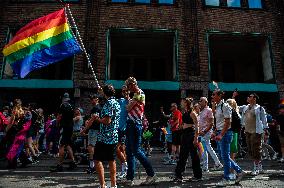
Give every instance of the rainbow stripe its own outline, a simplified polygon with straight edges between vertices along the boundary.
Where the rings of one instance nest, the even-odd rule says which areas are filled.
[[[14,72],[19,75],[23,78],[30,72],[48,65],[62,60],[81,51],[80,46],[75,39],[67,22],[67,19],[65,15],[65,9],[60,10],[52,13],[43,17],[37,19],[31,22],[22,28],[18,31],[13,39],[4,47],[3,52],[6,62],[10,64],[13,68]]]

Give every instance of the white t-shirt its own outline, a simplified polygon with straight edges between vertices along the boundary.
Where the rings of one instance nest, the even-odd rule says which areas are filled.
[[[216,125],[217,130],[220,131],[224,128],[224,123],[226,118],[230,118],[231,120],[231,106],[230,108],[229,104],[225,103],[223,99],[217,106],[216,109],[215,113]],[[222,110],[221,108],[222,106]]]

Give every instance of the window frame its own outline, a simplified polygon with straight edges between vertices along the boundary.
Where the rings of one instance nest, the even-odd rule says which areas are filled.
[[[106,50],[105,63],[106,61],[105,68],[105,81],[110,80],[110,68],[111,60],[110,56],[111,52],[111,46],[110,35],[112,31],[129,32],[143,32],[147,31],[156,32],[165,32],[174,33],[175,37],[174,35],[174,62],[173,67],[175,67],[175,69],[173,71],[173,81],[179,81],[179,32],[178,30],[164,29],[158,29],[144,30],[133,28],[111,28],[107,30],[106,35]]]
[[[235,9],[250,10],[261,11],[266,10],[265,2],[264,0],[260,0],[261,2],[262,8],[249,8],[249,5],[248,0],[240,0],[240,7],[236,7],[228,6],[227,1],[229,0],[219,0],[219,6],[210,5],[206,5],[206,0],[202,0],[202,2],[204,9],[209,8],[213,8],[230,9]]]

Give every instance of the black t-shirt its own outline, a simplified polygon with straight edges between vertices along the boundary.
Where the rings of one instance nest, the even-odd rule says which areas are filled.
[[[190,115],[191,111],[189,111],[185,112],[182,116],[182,119],[183,123],[188,124],[194,124],[193,120]]]
[[[100,115],[101,113],[102,108],[101,108],[100,104],[98,104],[94,106],[91,111],[91,115],[89,116],[92,116],[92,114],[96,114]],[[91,129],[95,130],[99,130],[100,128],[100,124],[95,122],[94,122],[90,128]]]
[[[63,129],[63,132],[69,131],[67,132],[73,131],[73,114],[74,114],[72,105],[71,104],[67,102],[64,102],[60,105],[59,112],[62,115],[61,118],[60,124]]]

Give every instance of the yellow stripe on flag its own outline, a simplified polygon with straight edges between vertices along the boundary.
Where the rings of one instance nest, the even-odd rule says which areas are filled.
[[[7,56],[19,50],[27,47],[38,42],[40,42],[47,39],[57,35],[64,32],[69,31],[70,29],[67,23],[64,23],[64,24],[54,27],[36,34],[32,36],[19,41],[3,49],[3,52],[4,56]]]

